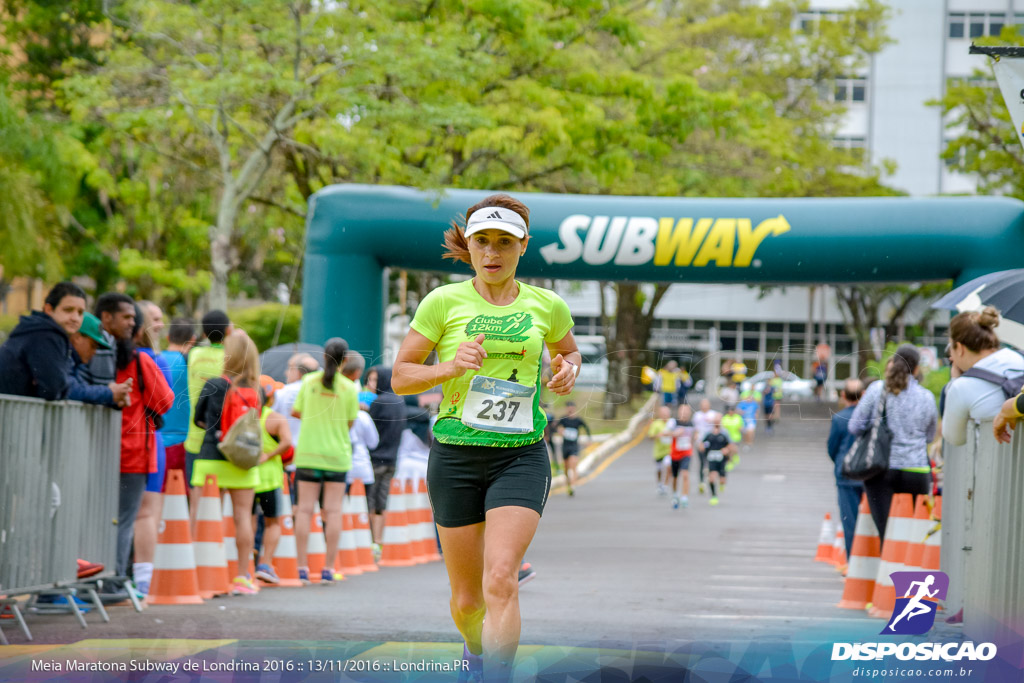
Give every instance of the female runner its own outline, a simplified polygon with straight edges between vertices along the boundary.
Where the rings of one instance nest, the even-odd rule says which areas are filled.
[[[393,387],[397,394],[417,394],[442,383],[444,396],[433,432],[427,475],[429,494],[451,584],[451,615],[465,641],[464,656],[475,679],[481,677],[486,663],[488,681],[506,678],[511,672],[521,631],[518,597],[518,569],[538,526],[550,487],[550,467],[543,439],[546,418],[539,402],[544,345],[550,350],[552,378],[546,386],[559,396],[571,393],[582,361],[571,331],[573,323],[567,304],[554,292],[516,281],[516,268],[529,243],[529,210],[509,195],[492,195],[467,210],[465,228],[454,225],[445,234],[446,257],[471,264],[475,278],[436,288],[420,304],[394,364]],[[423,365],[435,349],[440,361],[434,365]]]

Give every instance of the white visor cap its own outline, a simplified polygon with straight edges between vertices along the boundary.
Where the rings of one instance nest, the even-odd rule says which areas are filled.
[[[527,226],[524,220],[517,212],[501,207],[484,207],[473,212],[466,225],[465,236],[468,237],[483,230],[496,229],[506,232],[520,239],[524,238],[527,233]]]

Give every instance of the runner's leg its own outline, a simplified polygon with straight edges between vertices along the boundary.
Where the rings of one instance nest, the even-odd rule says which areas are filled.
[[[518,570],[539,523],[540,515],[534,510],[516,506],[492,508],[487,513],[484,535],[483,591],[488,617],[483,625],[482,642],[485,653],[485,668],[492,674],[486,678],[505,676],[513,665],[520,638],[521,622],[518,594]]]
[[[453,620],[471,654],[482,654],[481,636],[483,620],[486,611],[483,588],[484,548],[484,522],[455,528],[437,526],[451,589],[450,609]]]
[[[326,549],[326,568],[333,569],[335,564],[342,523],[342,503],[345,492],[345,484],[340,482],[324,482],[324,508],[323,512]]]

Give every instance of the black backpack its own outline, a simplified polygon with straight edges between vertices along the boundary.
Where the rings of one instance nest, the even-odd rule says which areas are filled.
[[[1013,398],[1019,395],[1024,384],[1024,374],[1017,374],[1007,377],[1001,374],[978,368],[976,366],[963,373],[962,377],[973,377],[1000,386],[1006,399]]]

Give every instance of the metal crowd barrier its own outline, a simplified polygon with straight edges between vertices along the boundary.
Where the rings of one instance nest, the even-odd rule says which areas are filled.
[[[1024,425],[1016,429],[1011,444],[999,444],[994,438],[991,421],[973,424],[966,446],[956,448],[944,443],[944,472],[942,538],[942,567],[950,576],[950,597],[956,585],[963,609],[964,634],[978,642],[1019,643],[1024,637],[1024,433]],[[959,607],[946,601],[951,612]]]
[[[0,594],[9,596],[77,584],[77,557],[104,564],[106,577],[113,574],[116,558],[116,522],[118,506],[120,460],[120,411],[71,401],[48,401],[0,394]]]

